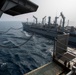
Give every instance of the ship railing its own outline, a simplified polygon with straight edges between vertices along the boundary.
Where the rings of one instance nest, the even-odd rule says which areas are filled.
[[[70,69],[72,69],[73,66],[76,66],[76,54],[72,51],[74,51],[74,49],[70,50],[72,49],[67,49],[63,48],[63,47],[67,47],[68,46],[64,44],[60,41],[56,39],[55,41],[56,41],[58,45],[57,44],[55,49],[58,49],[60,50],[58,51],[55,50],[54,55],[55,55],[54,58],[55,59],[59,62],[65,66]],[[61,47],[62,44],[64,46],[62,47]],[[60,45],[59,46],[59,44],[60,44]]]

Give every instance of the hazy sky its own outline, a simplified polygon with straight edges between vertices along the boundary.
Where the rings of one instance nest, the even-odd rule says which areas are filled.
[[[39,5],[39,7],[37,11],[33,13],[30,13],[17,16],[14,17],[4,14],[3,15],[1,18],[1,20],[11,20],[24,21],[22,20],[26,21],[28,17],[28,21],[32,20],[33,22],[33,17],[32,16],[34,15],[39,18],[38,19],[40,22],[42,17],[43,18],[45,16],[47,16],[48,19],[48,16],[51,16],[53,22],[55,16],[57,15],[58,17],[60,14],[60,12],[64,12],[63,13],[66,18],[66,22],[68,20],[70,20],[70,22],[74,23],[75,26],[76,18],[76,0],[30,0]]]

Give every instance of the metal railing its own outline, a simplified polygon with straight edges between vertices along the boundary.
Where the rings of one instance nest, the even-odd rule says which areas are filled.
[[[76,54],[75,53],[70,50],[72,49],[67,49],[67,52],[66,49],[61,47],[57,45],[56,46],[55,48],[59,48],[60,50],[65,51],[62,55],[61,53],[56,51],[56,55],[57,54],[55,58],[59,59],[59,61],[62,56],[64,59],[63,64],[64,62],[64,66],[66,61],[67,65],[69,62],[70,67],[72,68],[72,65],[73,67],[75,63],[76,65],[76,61],[72,60],[76,58]],[[74,57],[75,58],[70,59],[69,57],[65,56],[65,53],[68,53]],[[55,40],[55,41],[62,45],[66,46],[68,45],[64,45],[63,43],[60,43],[62,42],[56,39]],[[71,65],[71,63],[72,63],[72,64]]]

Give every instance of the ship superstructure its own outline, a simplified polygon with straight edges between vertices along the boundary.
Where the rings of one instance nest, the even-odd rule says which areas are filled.
[[[51,23],[51,17],[48,17],[48,23],[45,23],[45,21],[46,15],[43,19],[42,17],[42,23],[38,23],[38,21],[36,17],[34,15],[33,17],[35,18],[36,22],[34,23],[30,23],[32,24],[25,22],[27,23],[22,23],[23,25],[23,30],[25,31],[32,32],[43,35],[47,37],[55,38],[58,34],[69,33],[70,35],[69,40],[69,44],[74,45],[76,45],[76,29],[73,27],[72,26],[69,30],[66,26],[65,28],[65,17],[62,12],[61,12],[59,17],[56,16],[54,22],[55,23]],[[60,24],[58,24],[58,18],[61,16],[62,19],[60,20]]]

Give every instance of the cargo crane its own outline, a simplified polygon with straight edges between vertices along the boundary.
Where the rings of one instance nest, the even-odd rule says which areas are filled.
[[[55,19],[54,24],[57,25],[57,19],[60,18],[56,16]]]
[[[64,33],[64,30],[65,18],[62,12],[61,11],[60,16],[61,16],[63,20],[62,26],[62,30]]]
[[[56,16],[54,22],[55,29],[57,32],[57,25],[58,27],[57,21],[59,17]]]
[[[5,13],[13,16],[22,14],[36,11],[38,9],[38,5],[37,5],[29,0],[0,0],[0,18],[4,12]]]
[[[37,25],[38,19],[37,17],[33,16],[33,17],[36,21],[36,25]]]
[[[42,19],[42,24],[44,25],[46,21],[46,17],[45,15]]]
[[[51,24],[51,17],[49,15],[48,20],[48,26],[52,25]]]

